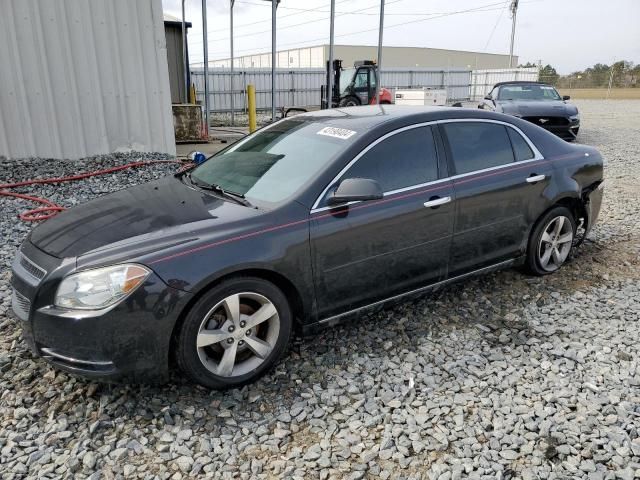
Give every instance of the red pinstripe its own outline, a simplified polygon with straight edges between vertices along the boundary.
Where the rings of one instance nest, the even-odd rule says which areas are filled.
[[[357,210],[363,208],[368,208],[390,202],[419,195],[440,189],[449,186],[446,182],[426,189],[414,191],[407,193],[379,200],[346,207],[339,210],[334,210],[307,218],[258,230],[222,240],[202,245],[180,252],[162,257],[149,263],[155,264],[214,247],[286,228],[335,215],[339,214],[347,210]],[[528,168],[548,162],[548,159],[543,159],[536,163],[529,163],[495,171],[477,175],[455,181],[454,183],[460,184],[483,178],[485,178],[512,171]],[[553,160],[561,160],[573,157],[576,154],[567,154],[553,158]]]

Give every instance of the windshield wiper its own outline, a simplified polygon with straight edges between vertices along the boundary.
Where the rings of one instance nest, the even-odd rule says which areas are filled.
[[[191,172],[187,172],[186,176],[193,185],[201,189],[213,191],[219,193],[225,197],[234,200],[235,202],[248,207],[253,207],[253,205],[247,200],[244,195],[236,192],[230,191],[225,189],[221,186],[217,184],[210,184],[197,181],[192,177]]]

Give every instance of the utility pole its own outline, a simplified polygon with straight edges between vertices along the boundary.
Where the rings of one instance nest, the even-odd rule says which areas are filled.
[[[231,125],[234,126],[235,125],[234,110],[234,48],[233,17],[233,9],[235,0],[230,0],[230,57],[231,55],[230,64],[230,83],[231,97],[230,101],[231,115]]]
[[[275,122],[276,118],[276,69],[275,65],[276,61],[276,16],[278,1],[280,0],[271,0],[272,6],[272,49],[271,82],[271,106],[272,122]]]
[[[381,78],[382,58],[383,31],[384,23],[384,12],[385,0],[381,0],[380,10],[379,29],[378,51],[377,64],[376,73],[377,71],[377,78],[375,95],[377,104],[380,105],[380,96],[381,86],[380,82]]]
[[[516,24],[516,18],[519,0],[513,0],[510,7],[512,15],[512,27],[510,47],[509,62],[509,68],[513,68],[513,53],[514,43]]]
[[[185,0],[182,0],[182,20],[181,24],[182,32],[181,30],[182,38],[182,48],[184,75],[184,97],[183,99],[185,104],[188,103],[189,88],[188,81],[188,73],[189,66],[187,58],[186,30],[185,19]]]
[[[203,35],[204,77],[204,97],[205,113],[206,137],[209,138],[209,99],[208,76],[208,47],[207,24],[207,0],[202,0],[202,21]]]
[[[335,0],[331,0],[330,13],[330,40],[329,53],[328,82],[326,96],[326,100],[327,104],[326,108],[332,108],[332,102],[334,86],[334,77],[332,74],[333,70],[334,54],[334,28],[335,6]]]

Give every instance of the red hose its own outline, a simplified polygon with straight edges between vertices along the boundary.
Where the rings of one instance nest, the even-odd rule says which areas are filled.
[[[47,199],[13,192],[6,190],[7,189],[37,184],[49,184],[75,181],[95,176],[103,175],[131,168],[161,163],[175,163],[184,164],[188,167],[191,163],[178,160],[152,160],[148,161],[141,161],[101,170],[86,172],[80,174],[64,177],[41,179],[35,179],[7,184],[0,184],[0,196],[8,196],[27,200],[46,205],[43,207],[32,209],[19,214],[19,218],[24,221],[38,221],[45,220],[54,216],[59,212],[65,210],[65,207],[59,206]]]

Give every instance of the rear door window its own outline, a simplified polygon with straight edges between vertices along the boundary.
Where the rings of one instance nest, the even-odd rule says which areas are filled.
[[[514,162],[514,155],[507,129],[504,125],[485,122],[453,122],[442,124],[452,156],[456,174],[462,174],[512,163]]]
[[[431,127],[425,126],[410,129],[393,135],[377,144],[367,152],[344,174],[342,178],[367,178],[376,180],[381,186],[383,191],[387,192],[432,181],[438,179],[437,156]]]
[[[520,134],[512,128],[507,128],[507,131],[512,144],[515,156],[515,161],[520,161],[532,159],[534,158],[534,153],[528,144]]]

